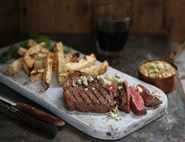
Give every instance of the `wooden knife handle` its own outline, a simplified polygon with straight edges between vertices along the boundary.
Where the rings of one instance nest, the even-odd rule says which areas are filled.
[[[22,122],[36,129],[40,132],[47,135],[50,138],[52,138],[56,136],[58,131],[58,129],[56,125],[52,123],[45,122],[37,119],[33,117],[28,114],[17,109],[18,110],[14,113],[17,118]]]
[[[53,115],[50,114],[46,112],[36,108],[24,103],[17,103],[16,105],[16,109],[17,107],[18,109],[27,113],[40,120],[52,123],[59,127],[63,127],[65,124],[66,123],[62,120]]]

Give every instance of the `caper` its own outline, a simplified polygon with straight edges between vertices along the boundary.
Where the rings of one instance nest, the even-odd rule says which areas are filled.
[[[89,76],[87,78],[89,82],[92,82],[94,80],[93,77]]]
[[[88,86],[88,82],[87,81],[83,81],[83,84],[84,86]]]
[[[75,82],[79,85],[83,84],[82,83],[82,80],[80,79],[79,79]]]

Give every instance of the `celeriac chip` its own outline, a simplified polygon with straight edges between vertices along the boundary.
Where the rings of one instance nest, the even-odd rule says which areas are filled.
[[[34,54],[36,54],[40,52],[43,47],[43,43],[39,43],[41,44],[38,44],[33,47],[28,49],[29,50],[25,53],[24,58],[24,60],[26,64],[28,67],[28,68],[32,68],[35,62],[36,55],[35,57]]]
[[[59,85],[63,85],[64,81],[62,77],[61,79],[61,74],[65,74],[66,72],[65,68],[63,67],[65,67],[64,54],[64,50],[63,46],[61,42],[59,42],[55,44],[53,48],[56,60],[56,67],[57,75],[58,83]]]
[[[77,61],[79,62],[70,62],[65,64],[65,66],[64,66],[66,71],[80,70],[80,69],[84,68],[89,67],[95,64],[96,60],[96,58],[94,54],[89,54],[91,55],[87,55],[82,58],[79,60]]]
[[[22,69],[22,58],[20,58],[14,61],[10,64],[8,66],[8,70],[7,68],[8,74],[13,75],[14,75],[21,71]]]
[[[52,76],[52,59],[48,57],[47,57],[44,62],[44,65],[45,69],[43,75],[43,85],[45,90],[47,90],[49,88]]]
[[[80,69],[80,71],[84,72],[93,76],[97,76],[102,74],[106,72],[108,67],[108,63],[109,62],[105,61],[104,62],[97,65],[95,65],[88,67]]]

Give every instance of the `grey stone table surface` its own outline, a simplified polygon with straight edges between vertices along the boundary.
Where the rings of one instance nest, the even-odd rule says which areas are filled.
[[[184,142],[185,140],[185,103],[185,96],[183,88],[179,77],[175,90],[172,92],[167,94],[168,100],[168,108],[167,113],[158,119],[148,125],[137,131],[129,135],[124,138],[116,141],[125,142],[168,142]],[[120,57],[112,59],[109,58],[110,65],[122,71],[135,77],[137,77],[137,67],[140,62],[147,59],[153,59],[168,56],[174,46],[168,42],[162,37],[131,37],[127,45],[123,51]],[[82,142],[103,141],[91,137],[83,133],[78,130],[67,124],[64,128],[60,130],[55,138],[49,139],[41,134],[37,131],[30,128],[26,126],[17,120],[7,114],[6,116],[0,112],[0,142],[11,142],[13,141],[18,142],[22,141],[29,142],[60,142],[58,141],[67,142]],[[63,41],[65,45],[71,46],[78,50],[82,52],[87,53],[95,52],[95,50],[92,38],[90,36],[82,35],[61,35],[59,36],[50,36],[54,39],[58,41]],[[40,107],[10,89],[2,84],[0,84],[0,94],[17,101],[26,102],[34,106]],[[26,38],[26,36],[3,36],[0,41],[0,45],[3,46]],[[177,58],[177,66],[181,68],[183,61],[183,55],[181,55],[181,59]],[[99,60],[103,60],[104,58],[97,55]],[[180,69],[180,72],[183,72],[183,69]],[[180,75],[183,73],[179,73]]]

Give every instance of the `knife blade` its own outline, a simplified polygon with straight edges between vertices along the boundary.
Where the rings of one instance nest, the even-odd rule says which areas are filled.
[[[58,131],[58,129],[56,125],[51,123],[45,122],[37,119],[22,111],[18,109],[10,104],[7,103],[0,99],[0,111],[7,111],[12,114],[18,119],[22,122],[36,129],[40,132],[45,134],[49,137],[51,138],[55,137]]]
[[[29,114],[30,115],[40,120],[55,124],[55,125],[59,127],[63,127],[65,124],[65,122],[57,117],[48,113],[37,108],[33,107],[32,106],[25,103],[16,103],[1,96],[0,97],[0,101],[1,99],[4,103],[5,102],[10,105],[17,108],[18,109]]]

